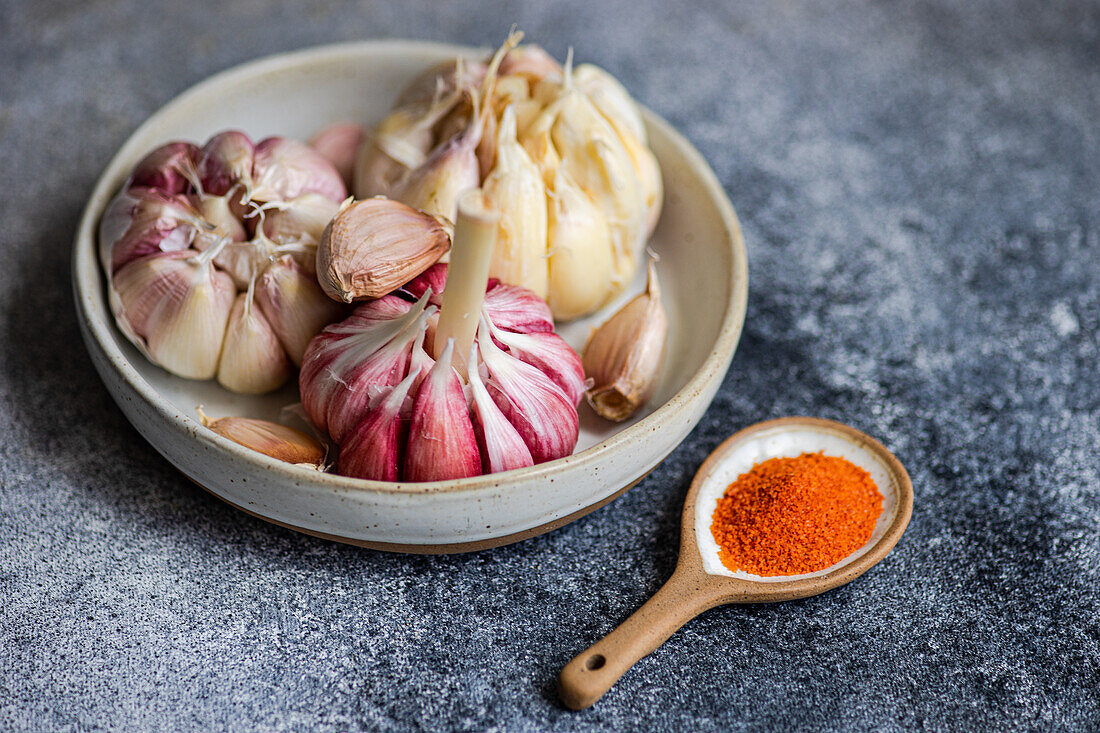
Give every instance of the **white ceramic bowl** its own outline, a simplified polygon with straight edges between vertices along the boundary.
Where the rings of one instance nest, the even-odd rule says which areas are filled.
[[[661,258],[659,270],[670,327],[667,362],[650,409],[626,423],[611,426],[582,406],[581,438],[575,455],[526,469],[456,481],[415,484],[373,482],[313,472],[250,451],[203,428],[194,411],[200,403],[213,418],[228,415],[277,418],[282,407],[298,400],[293,386],[263,398],[231,394],[212,382],[196,382],[175,377],[146,361],[115,327],[105,296],[105,280],[95,258],[95,233],[103,210],[138,159],[155,146],[174,138],[200,142],[219,130],[238,127],[256,139],[276,133],[304,139],[326,124],[346,120],[374,123],[384,116],[402,85],[429,66],[458,54],[485,53],[476,49],[421,42],[383,41],[336,45],[271,57],[224,72],[190,89],[156,113],[129,138],[99,180],[83,214],[76,237],[73,261],[73,285],[82,334],[97,370],[125,415],[155,448],[192,480],[235,506],[276,523],[321,536],[383,549],[416,552],[462,551],[504,544],[548,531],[605,504],[646,474],[686,437],[710,403],[725,374],[738,341],[746,309],[747,263],[738,220],[717,179],[697,151],[665,122],[645,110],[652,147],[662,166],[666,194],[664,211],[651,245]],[[635,287],[604,311],[560,329],[577,349],[589,330],[643,286],[640,275]]]

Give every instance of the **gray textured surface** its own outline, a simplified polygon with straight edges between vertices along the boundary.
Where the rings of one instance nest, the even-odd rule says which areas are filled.
[[[0,729],[580,729],[613,730],[995,728],[1100,728],[1100,386],[1097,374],[1100,297],[1100,10],[1095,3],[777,3],[684,10],[665,2],[473,3],[468,9],[417,2],[328,5],[306,13],[290,3],[4,1],[0,13],[0,436]],[[611,506],[565,529],[521,545],[464,557],[429,558],[383,555],[303,537],[242,515],[190,485],[140,439],[113,406],[80,347],[68,285],[68,251],[79,210],[99,172],[132,129],[170,97],[214,72],[260,55],[335,40],[400,35],[489,45],[514,21],[559,56],[573,43],[580,59],[599,61],[698,145],[729,191],[746,227],[752,282],[746,331],[725,386],[698,430],[646,481]],[[898,550],[860,581],[825,596],[779,606],[719,608],[694,622],[639,665],[592,712],[570,714],[555,703],[554,678],[561,665],[636,609],[673,570],[680,504],[693,471],[726,434],[757,419],[799,413],[842,419],[879,436],[908,465],[917,491],[914,519]]]

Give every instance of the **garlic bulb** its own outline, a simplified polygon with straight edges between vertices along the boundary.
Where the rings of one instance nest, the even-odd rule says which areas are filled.
[[[309,343],[299,378],[303,407],[311,422],[341,447],[336,470],[345,475],[384,481],[427,481],[452,479],[522,467],[568,455],[576,445],[579,427],[577,407],[585,386],[580,359],[552,330],[552,320],[545,302],[529,291],[487,277],[499,216],[479,192],[469,192],[460,203],[452,264],[436,264],[396,292],[362,304],[344,321],[327,327]]]
[[[151,152],[136,166],[129,182],[110,204],[100,224],[99,255],[109,281],[109,296],[118,327],[150,360],[177,375],[194,379],[217,378],[224,387],[242,393],[261,393],[277,388],[288,379],[292,363],[299,363],[309,339],[344,312],[322,292],[314,276],[317,245],[325,227],[346,195],[346,188],[332,164],[314,149],[286,138],[268,138],[255,145],[240,131],[226,131],[211,138],[202,148],[186,142],[169,143]]]
[[[399,107],[367,138],[379,140],[401,139],[406,154],[382,155],[379,144],[364,143],[357,166],[357,193],[361,198],[382,194],[453,221],[455,200],[467,188],[480,188],[503,214],[491,273],[504,281],[528,288],[547,300],[559,321],[582,317],[600,308],[621,292],[637,271],[647,239],[655,229],[661,211],[663,187],[659,164],[648,146],[647,133],[640,110],[623,86],[606,71],[590,64],[562,66],[538,46],[517,46],[522,34],[513,34],[486,64],[457,63],[435,67],[416,79],[399,98]]]

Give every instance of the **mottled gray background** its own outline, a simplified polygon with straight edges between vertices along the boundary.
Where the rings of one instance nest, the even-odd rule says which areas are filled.
[[[3,0],[0,4],[0,564],[0,727],[20,729],[418,729],[573,730],[1099,728],[1100,718],[1100,391],[1097,374],[1100,274],[1100,4],[1084,2],[849,2],[693,3],[693,10],[658,0],[438,4],[428,1],[328,4],[306,11],[291,2]],[[651,477],[612,505],[547,537],[476,555],[434,558],[385,555],[301,536],[241,514],[191,485],[143,442],[112,403],[80,346],[68,282],[70,242],[82,204],[112,153],[141,121],[176,94],[214,72],[258,56],[332,41],[397,36],[493,45],[514,22],[560,57],[572,43],[579,59],[599,62],[687,135],[710,160],[744,221],[752,279],[746,330],[724,387],[698,429]],[[682,496],[703,457],[731,432],[761,418],[806,413],[848,421],[882,439],[908,465],[917,493],[912,524],[895,553],[856,583],[821,597],[782,605],[720,608],[695,621],[639,665],[593,710],[577,714],[559,707],[553,687],[560,666],[634,611],[673,571]]]

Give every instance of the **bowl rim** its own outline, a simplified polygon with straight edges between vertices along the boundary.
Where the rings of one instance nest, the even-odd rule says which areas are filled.
[[[136,139],[142,137],[162,119],[223,87],[251,77],[285,71],[307,64],[330,62],[348,55],[412,53],[466,55],[485,51],[476,47],[416,40],[384,39],[322,45],[268,56],[231,67],[194,84],[162,106],[131,133],[101,173],[84,208],[76,232],[71,263],[76,310],[88,334],[126,385],[163,419],[217,451],[283,476],[285,480],[345,491],[403,495],[469,492],[496,488],[513,482],[542,479],[568,466],[596,463],[605,452],[630,442],[690,405],[714,379],[722,380],[728,368],[740,336],[747,309],[748,277],[747,258],[740,223],[726,192],[706,160],[684,136],[645,106],[639,105],[646,125],[658,129],[677,148],[715,203],[727,234],[732,266],[729,273],[730,296],[711,353],[683,387],[646,417],[580,452],[534,466],[468,478],[426,482],[387,482],[347,477],[292,465],[247,448],[204,428],[198,420],[179,410],[146,381],[115,343],[113,317],[106,305],[106,293],[96,254],[98,223],[125,172],[124,164],[135,155]]]

